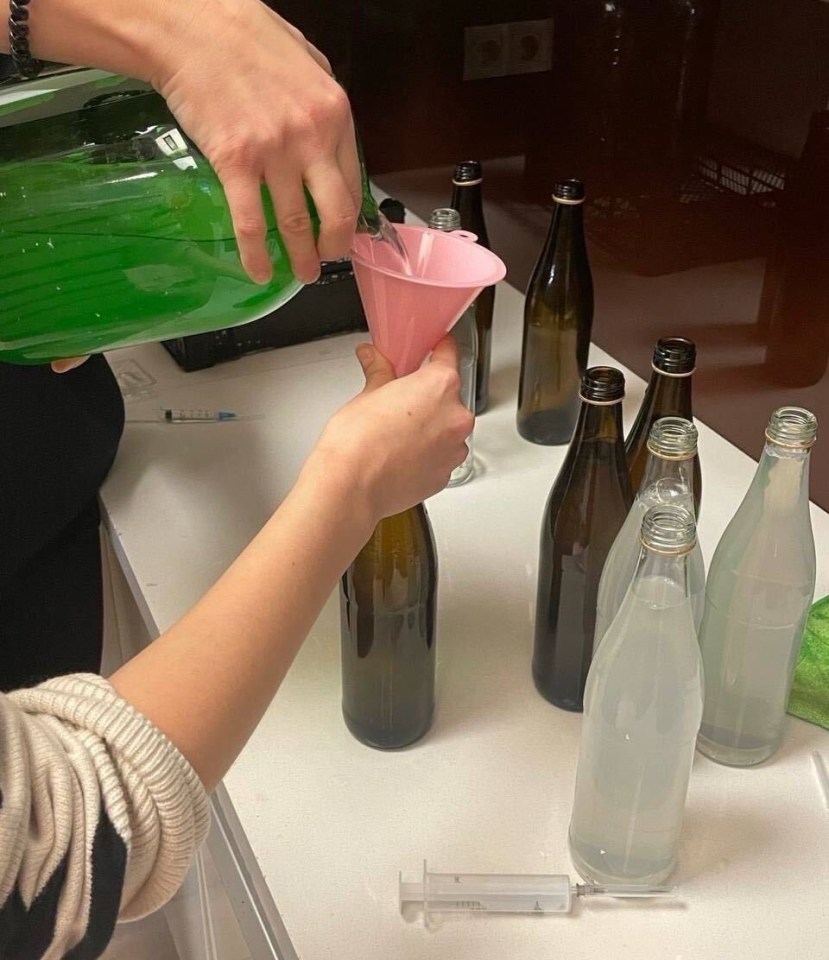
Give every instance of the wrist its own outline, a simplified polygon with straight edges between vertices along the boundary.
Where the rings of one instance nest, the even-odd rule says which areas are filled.
[[[60,3],[32,3],[29,7],[30,41],[33,55],[41,59],[102,69],[151,82],[158,67],[158,51],[174,44],[186,24],[195,19],[206,0],[178,0],[172,3],[161,0],[146,0],[142,4],[130,0],[109,0],[105,3],[91,3],[86,0],[60,0]]]
[[[347,524],[361,547],[367,541],[382,517],[370,492],[369,487],[358,467],[335,450],[318,446],[312,452],[305,463],[293,491],[311,500],[316,504]]]
[[[161,95],[167,97],[167,89],[181,69],[202,55],[214,59],[218,44],[227,49],[235,50],[244,49],[247,38],[243,35],[234,38],[234,33],[240,29],[237,22],[250,0],[174,0],[162,0],[164,9],[162,15],[167,24],[162,37],[153,29],[150,36],[145,33],[141,40],[146,65],[147,79]]]

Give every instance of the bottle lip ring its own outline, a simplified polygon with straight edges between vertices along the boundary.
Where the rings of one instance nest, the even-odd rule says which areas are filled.
[[[663,376],[675,378],[684,378],[692,376],[696,370],[696,366],[689,371],[685,372],[673,372],[662,369],[652,362],[651,367],[653,371]]]
[[[689,555],[695,549],[697,542],[696,535],[691,542],[675,548],[669,548],[662,546],[654,546],[647,542],[640,534],[639,539],[640,544],[649,552],[664,556],[680,557]]]
[[[646,444],[648,452],[664,460],[675,461],[682,461],[693,460],[698,454],[697,448],[692,452],[684,454],[677,454],[665,453],[664,450],[655,447],[649,439]]]
[[[765,431],[765,437],[767,441],[777,446],[793,449],[810,449],[818,441],[816,436],[808,440],[798,441],[773,435],[768,428]]]
[[[607,400],[598,400],[587,398],[580,391],[579,396],[580,400],[591,405],[602,406],[610,406],[618,404],[623,401],[624,397],[619,397],[615,399]]]
[[[586,198],[584,197],[577,199],[572,199],[559,197],[554,194],[552,196],[552,200],[556,203],[564,205],[580,205],[584,203]]]
[[[454,186],[463,187],[479,185],[483,182],[483,177],[473,180],[458,180],[454,178],[452,179],[452,183]]]

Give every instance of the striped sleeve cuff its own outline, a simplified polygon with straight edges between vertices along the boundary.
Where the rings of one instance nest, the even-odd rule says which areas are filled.
[[[74,729],[88,750],[97,771],[103,805],[112,824],[127,844],[129,854],[120,911],[121,919],[135,919],[159,908],[175,893],[185,877],[193,852],[206,836],[210,824],[208,795],[191,765],[170,740],[132,706],[117,695],[109,683],[96,675],[72,675],[51,680],[37,687],[12,694],[11,699],[27,714],[46,716]]]

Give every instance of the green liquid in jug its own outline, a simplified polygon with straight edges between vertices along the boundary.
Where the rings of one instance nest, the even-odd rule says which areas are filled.
[[[268,285],[254,284],[241,267],[230,215],[219,179],[158,94],[142,82],[94,70],[70,68],[0,89],[0,362],[34,364],[142,343],[213,331],[249,322],[274,311],[300,290],[277,228],[268,192],[263,188],[268,250],[274,268]],[[378,211],[361,159],[363,197],[359,228],[401,250],[399,239]],[[310,195],[306,196],[315,236],[320,222]],[[408,273],[404,250],[400,270]]]
[[[171,338],[246,323],[277,308],[302,288],[294,276],[267,202],[269,226],[267,245],[275,271],[268,285],[255,285],[243,271],[221,185],[205,159],[184,153],[176,160],[168,158],[119,163],[101,162],[100,149],[88,147],[52,160],[0,165],[0,361],[34,364],[142,342]]]

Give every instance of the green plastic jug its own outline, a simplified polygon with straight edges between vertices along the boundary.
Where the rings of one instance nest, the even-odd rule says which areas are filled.
[[[224,192],[214,171],[173,117],[162,97],[141,82],[94,70],[73,69],[0,88],[0,361],[29,364],[100,352],[128,345],[201,333],[249,322],[275,310],[299,291],[267,196],[263,193],[268,224],[267,244],[274,266],[273,279],[265,286],[254,284],[242,269]],[[377,210],[363,169],[364,198],[363,217],[376,221]],[[319,220],[308,198],[315,230]]]

